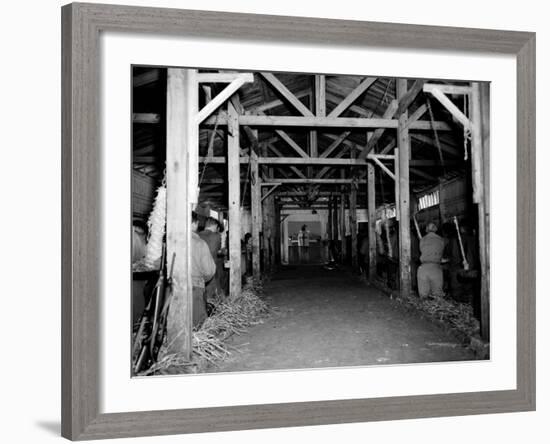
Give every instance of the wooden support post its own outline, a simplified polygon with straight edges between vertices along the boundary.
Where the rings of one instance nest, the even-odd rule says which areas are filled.
[[[336,246],[336,243],[339,238],[338,211],[338,197],[336,194],[333,198],[333,206],[332,204],[333,211],[333,215],[332,229],[333,227],[332,235],[332,239],[334,243],[334,246]],[[335,260],[338,258],[334,258]]]
[[[269,229],[268,235],[269,239],[269,269],[271,273],[274,269],[275,265],[275,261],[276,241],[276,224],[277,226],[276,217],[276,210],[275,195],[271,194],[268,198],[270,201],[270,206]]]
[[[333,226],[332,222],[333,217],[332,212],[333,214],[333,207],[332,202],[329,198],[328,205],[328,209],[327,226],[327,230],[329,241],[333,241]]]
[[[409,129],[407,122],[408,113],[406,107],[399,117],[399,121],[397,135],[397,139],[399,150],[399,173],[396,178],[399,182],[399,201],[396,206],[398,205],[400,218],[399,227],[399,252],[400,274],[400,288],[401,294],[405,297],[409,297],[411,290],[411,250],[410,227],[410,204],[409,175],[410,145]],[[397,85],[397,93],[399,100],[407,94],[407,79],[399,79]]]
[[[490,280],[489,245],[490,227],[489,222],[490,194],[490,170],[489,166],[490,144],[490,110],[489,83],[472,83],[471,109],[472,113],[471,119],[472,125],[472,156],[478,167],[476,172],[478,181],[477,195],[478,199],[478,217],[481,285],[480,293],[481,301],[480,326],[482,339],[488,341],[490,337],[490,302],[489,298],[490,290]]]
[[[315,116],[324,117],[326,114],[326,84],[324,75],[315,75],[313,88],[314,90],[314,112]],[[318,134],[317,130],[311,130],[309,134],[309,142],[310,146],[309,153],[310,157],[318,157]],[[307,177],[313,177],[313,167],[307,167]]]
[[[357,269],[358,265],[357,256],[357,215],[356,211],[357,201],[357,185],[353,183],[351,184],[350,201],[349,219],[350,223],[351,243],[351,257],[352,265],[353,269]]]
[[[195,170],[188,160],[189,154],[198,151],[198,129],[195,120],[198,109],[198,86],[196,80],[196,70],[178,69],[169,68],[167,78],[166,177],[167,189],[167,232],[166,236],[167,252],[167,261],[171,267],[173,257],[172,296],[167,319],[167,353],[181,353],[186,359],[190,359],[192,350],[192,310],[191,261],[191,204],[197,191],[192,189],[190,177],[191,171]]]
[[[272,195],[268,195],[262,202],[262,252],[264,272],[268,272],[271,267],[271,260],[270,249],[272,233],[273,209],[273,205],[274,199]],[[265,194],[268,190],[264,188],[263,191]]]
[[[279,265],[281,262],[281,206],[275,198],[274,207],[275,211],[274,220],[275,234],[274,245],[275,265]]]
[[[240,154],[238,114],[233,104],[229,101],[227,105],[228,109],[228,159],[227,163],[228,173],[228,207],[229,229],[229,247],[230,269],[229,277],[230,293],[230,297],[234,298],[240,295],[241,291],[241,233],[240,210],[240,165],[239,158]]]
[[[371,282],[375,279],[376,273],[376,208],[375,195],[375,166],[370,162],[367,166],[367,201],[368,223],[369,254],[369,279]]]
[[[250,163],[251,161],[251,180],[250,184],[251,190],[252,235],[252,264],[253,278],[255,283],[259,283],[261,279],[260,258],[260,233],[262,230],[261,199],[261,184],[259,174],[258,156],[253,152],[251,152]]]
[[[401,210],[399,202],[400,202],[400,190],[401,186],[399,178],[400,178],[400,173],[399,168],[400,170],[399,150],[395,148],[394,153],[394,189],[396,216],[396,221],[400,221],[400,212]]]
[[[342,190],[340,198],[340,216],[339,220],[340,226],[339,224],[341,243],[342,263],[345,263],[347,259],[347,250],[345,218],[346,200],[346,194],[344,190]]]

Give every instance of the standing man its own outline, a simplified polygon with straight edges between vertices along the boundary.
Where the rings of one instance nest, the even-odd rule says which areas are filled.
[[[210,281],[206,283],[205,290],[205,298],[208,303],[216,300],[218,296],[218,293],[221,293],[218,277],[218,255],[221,249],[221,235],[219,232],[219,222],[215,219],[209,216],[206,220],[204,230],[199,233],[200,238],[205,241],[209,248],[210,253],[216,265],[216,272],[214,276]]]
[[[427,234],[420,240],[419,249],[420,247],[420,260],[421,264],[417,271],[418,283],[418,291],[420,298],[427,298],[430,294],[434,297],[444,297],[443,286],[443,275],[441,265],[441,261],[445,244],[443,238],[436,234],[437,230],[437,226],[433,223],[428,223],[426,230]]]
[[[192,211],[191,238],[191,264],[193,303],[193,326],[196,327],[201,325],[207,315],[206,309],[205,284],[212,279],[216,271],[216,267],[208,246],[206,242],[200,238],[197,232],[199,223],[197,214]]]
[[[309,243],[310,233],[308,229],[307,230],[307,225],[304,224],[298,234],[298,242],[300,254],[300,261],[309,262]]]

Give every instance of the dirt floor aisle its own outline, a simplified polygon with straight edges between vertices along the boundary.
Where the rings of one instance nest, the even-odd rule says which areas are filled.
[[[229,339],[227,344],[241,351],[235,351],[217,367],[209,368],[207,372],[222,372],[387,364],[468,360],[475,359],[474,354],[459,343],[457,339],[439,326],[404,309],[386,295],[341,271],[328,271],[319,266],[287,267],[277,273],[265,288],[266,296],[275,312],[261,324],[251,327],[247,333]]]

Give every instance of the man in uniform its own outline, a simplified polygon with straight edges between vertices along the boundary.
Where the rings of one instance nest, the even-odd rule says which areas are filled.
[[[205,284],[212,279],[216,271],[216,266],[206,242],[200,238],[197,232],[199,223],[197,214],[192,211],[191,238],[191,266],[192,282],[193,304],[193,325],[197,326],[201,325],[207,315],[206,309],[205,288]]]
[[[427,234],[420,240],[419,249],[420,247],[420,260],[421,264],[417,271],[418,291],[420,298],[425,298],[431,295],[434,297],[444,297],[443,286],[443,275],[441,265],[441,261],[443,254],[445,244],[443,238],[436,234],[437,230],[437,226],[433,223],[428,223],[426,230]]]

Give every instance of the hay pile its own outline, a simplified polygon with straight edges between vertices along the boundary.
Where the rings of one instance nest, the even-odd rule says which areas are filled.
[[[244,333],[248,327],[261,323],[266,316],[270,313],[270,309],[261,296],[263,292],[260,286],[247,285],[238,297],[221,302],[216,306],[213,314],[205,320],[201,327],[193,332],[192,342],[193,350],[191,360],[187,360],[180,354],[165,354],[161,351],[158,362],[138,375],[196,373],[201,371],[209,365],[216,365],[230,354],[230,347],[223,342],[234,334]]]
[[[441,298],[430,298],[422,299],[415,295],[412,295],[408,298],[397,297],[396,301],[421,312],[427,315],[430,319],[447,324],[456,331],[470,338],[479,334],[479,321],[474,317],[471,305]]]

